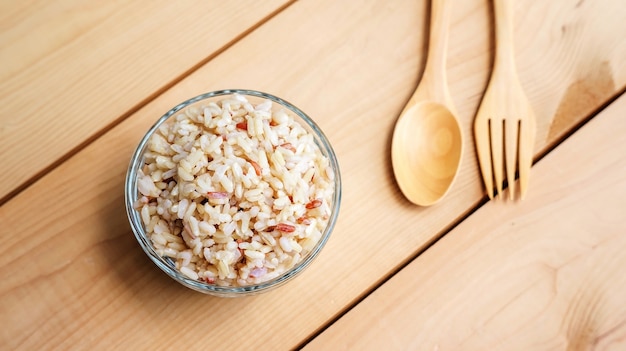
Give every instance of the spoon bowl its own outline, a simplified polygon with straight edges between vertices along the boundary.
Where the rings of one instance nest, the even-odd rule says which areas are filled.
[[[446,79],[446,57],[449,17],[452,1],[448,0],[432,0],[431,11],[429,49],[425,69],[422,78],[409,102],[397,120],[392,139],[392,164],[397,183],[407,199],[416,205],[427,206],[435,204],[448,192],[458,172],[463,151],[462,134],[448,89]]]
[[[455,178],[462,153],[462,134],[458,123],[455,117],[443,104],[427,101],[416,104],[407,109],[397,123],[394,132],[392,146],[392,161],[396,178],[402,192],[412,203],[424,206],[428,206],[434,204],[446,194]]]

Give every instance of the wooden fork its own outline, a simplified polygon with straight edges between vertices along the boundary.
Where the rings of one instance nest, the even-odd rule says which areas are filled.
[[[480,166],[484,182],[489,198],[494,199],[494,189],[497,195],[501,197],[504,182],[503,175],[504,170],[509,190],[510,198],[514,199],[515,187],[515,176],[517,171],[519,175],[520,198],[524,199],[528,186],[529,174],[532,163],[534,141],[536,130],[535,117],[529,102],[519,81],[515,67],[513,37],[513,0],[494,0],[496,47],[494,64],[491,77],[474,122],[474,130],[476,147]]]

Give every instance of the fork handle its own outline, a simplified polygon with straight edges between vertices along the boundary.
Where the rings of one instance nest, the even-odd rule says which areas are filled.
[[[502,69],[507,69],[514,74],[515,70],[513,33],[514,23],[513,17],[514,5],[513,0],[494,0],[495,32],[496,46],[494,66],[494,71]]]

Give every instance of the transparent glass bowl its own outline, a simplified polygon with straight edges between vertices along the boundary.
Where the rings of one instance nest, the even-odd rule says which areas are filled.
[[[169,276],[184,286],[203,293],[219,296],[230,297],[249,295],[265,291],[279,286],[291,280],[308,266],[318,255],[326,243],[335,225],[339,211],[341,199],[341,181],[338,163],[332,146],[317,124],[308,116],[295,106],[284,100],[269,94],[251,90],[222,90],[208,93],[192,98],[174,107],[164,115],[152,126],[141,140],[131,159],[125,182],[125,201],[128,218],[132,229],[137,240],[144,251],[153,262]],[[198,106],[227,98],[235,93],[244,96],[255,105],[269,99],[275,106],[279,105],[298,122],[314,136],[316,143],[322,152],[328,159],[334,175],[334,192],[330,217],[319,241],[307,256],[303,257],[301,261],[292,268],[276,278],[259,284],[253,285],[232,287],[215,285],[188,278],[177,269],[172,259],[160,256],[155,250],[151,240],[146,234],[139,211],[134,209],[134,204],[138,197],[137,181],[138,175],[137,171],[143,164],[143,156],[150,138],[160,125],[178,112],[191,106]]]

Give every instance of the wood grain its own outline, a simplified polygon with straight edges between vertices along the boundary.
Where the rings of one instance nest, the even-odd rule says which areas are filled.
[[[536,165],[533,171],[537,181],[534,190],[526,201],[515,206],[490,201],[311,342],[305,350],[347,349],[368,350],[392,349],[442,350],[620,350],[626,348],[626,276],[622,273],[626,265],[626,164],[622,147],[626,141],[626,95],[625,94]],[[587,148],[594,153],[580,153]]]
[[[402,196],[393,179],[389,157],[391,131],[396,118],[415,87],[422,70],[427,1],[384,1],[362,0],[346,2],[303,0],[295,3],[188,76],[0,207],[0,231],[4,245],[0,253],[0,341],[8,348],[94,348],[189,348],[244,349],[261,345],[272,350],[296,346],[378,284],[484,198],[474,153],[466,152],[459,177],[443,203],[426,209],[412,206]],[[282,97],[306,111],[320,124],[335,148],[343,174],[343,203],[338,224],[327,246],[310,268],[290,284],[258,297],[230,300],[211,298],[180,287],[151,265],[131,235],[123,206],[123,181],[130,155],[145,130],[170,107],[194,95],[211,90],[234,87],[259,89]],[[519,16],[517,30],[520,77],[535,108],[541,131],[548,128],[560,97],[581,73],[563,62],[564,53],[577,60],[588,52],[584,45],[572,51],[571,42],[556,35],[563,24],[573,20],[586,24],[586,9],[575,8],[576,1],[564,0],[517,5],[520,10],[530,9],[535,16]],[[489,8],[483,0],[461,1],[452,13],[448,64],[450,88],[466,135],[470,135],[471,122],[489,75],[491,53]],[[626,86],[626,54],[616,45],[597,46],[594,55],[608,61],[616,90]],[[617,33],[626,29],[626,22],[612,14],[598,25],[584,27],[580,37],[601,37],[610,27]],[[612,5],[611,13],[625,14],[626,9],[607,1],[595,3]],[[232,332],[249,327],[250,338]],[[466,150],[474,150],[471,137],[466,139]],[[603,95],[604,102],[616,92],[610,90]],[[563,79],[545,79],[549,72]],[[584,73],[593,70],[594,66],[581,66]],[[572,122],[588,117],[582,112]],[[538,147],[549,143],[544,137]]]
[[[223,2],[213,1],[102,1],[57,0],[51,1],[4,1],[0,2],[0,126],[0,159],[5,170],[11,170],[11,175],[0,184],[0,203],[4,202],[10,195],[80,146],[94,139],[98,134],[159,93],[199,64],[224,48],[288,3],[288,0],[255,1],[243,0]]]

